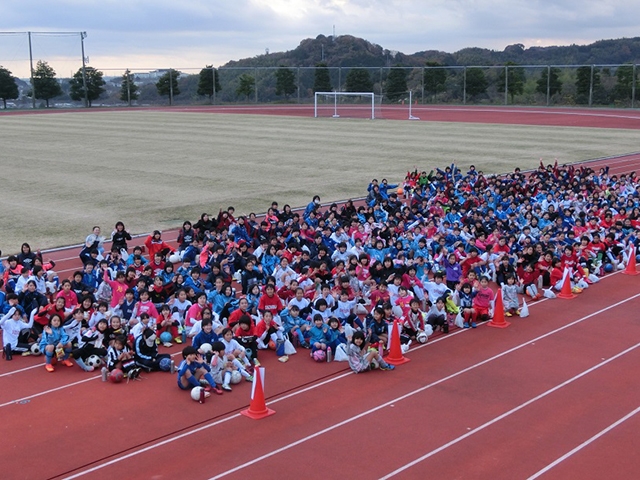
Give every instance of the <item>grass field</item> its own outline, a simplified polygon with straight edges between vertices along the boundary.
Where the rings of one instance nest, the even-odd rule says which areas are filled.
[[[27,241],[35,248],[46,248],[82,242],[94,225],[100,225],[107,236],[116,221],[122,220],[132,234],[179,226],[185,219],[195,220],[204,212],[215,214],[220,207],[235,206],[238,213],[263,212],[273,200],[297,206],[306,204],[314,194],[320,194],[323,202],[365,195],[369,179],[386,177],[392,182],[401,181],[408,169],[426,170],[454,162],[463,167],[473,164],[486,172],[506,172],[516,167],[535,168],[541,157],[551,163],[555,157],[562,163],[636,151],[640,142],[640,130],[519,126],[422,122],[297,118],[264,116],[132,111],[8,116],[0,117],[2,136],[0,199],[3,206],[3,226],[0,236],[2,254],[17,252],[21,243]]]

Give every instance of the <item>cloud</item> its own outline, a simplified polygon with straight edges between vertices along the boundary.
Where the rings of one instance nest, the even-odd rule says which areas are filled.
[[[162,0],[97,1],[93,0],[25,0],[21,2],[6,2],[0,22],[0,31],[85,31],[89,34],[85,45],[92,64],[98,68],[175,67],[200,67],[206,63],[221,65],[228,61],[262,54],[267,47],[272,52],[293,49],[304,39],[322,34],[331,35],[334,24],[338,35],[348,34],[364,38],[385,48],[409,53],[432,49],[452,51],[471,46],[500,49],[511,43],[523,43],[527,46],[557,44],[585,43],[601,39],[636,35],[639,30],[636,13],[640,0],[558,0],[551,2],[540,0],[325,0],[188,0],[181,2]],[[25,42],[0,36],[0,63],[19,57],[22,62],[29,52],[23,52]],[[65,51],[80,47],[65,44],[60,49]],[[51,40],[48,50],[56,50],[57,44]]]

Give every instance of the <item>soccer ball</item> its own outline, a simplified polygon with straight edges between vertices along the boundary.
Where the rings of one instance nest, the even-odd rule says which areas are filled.
[[[169,343],[172,341],[172,337],[170,332],[165,332],[167,331],[160,333],[160,341],[163,343]]]
[[[318,362],[322,362],[326,360],[326,354],[324,350],[317,350],[312,353],[312,357],[314,361]]]
[[[204,388],[199,386],[193,388],[190,393],[191,397],[194,401],[200,401],[201,395],[202,395],[202,391],[206,397],[206,392],[204,392]]]
[[[378,369],[379,367],[379,363],[377,359],[375,358],[374,357],[371,361],[370,365],[370,369],[373,370]]]
[[[231,376],[230,383],[233,384],[238,384],[241,382],[242,378],[242,376],[239,371],[235,370],[231,372]]]
[[[200,347],[200,351],[205,354],[207,354],[211,352],[212,350],[212,345],[208,343],[203,343]]]
[[[30,350],[31,354],[35,356],[38,356],[42,354],[42,353],[40,349],[39,344],[35,343],[31,345]]]
[[[175,253],[169,256],[169,262],[173,263],[171,264],[176,264],[181,262],[182,260],[179,254]]]
[[[417,334],[416,339],[419,343],[424,344],[427,342],[428,338],[428,335],[423,331],[421,331]]]
[[[162,358],[159,363],[159,369],[163,371],[169,372],[171,369],[171,359],[169,358]]]
[[[604,265],[604,271],[607,273],[611,273],[613,270],[613,265],[610,263],[608,263]]]
[[[96,368],[102,365],[102,361],[99,356],[95,355],[92,355],[87,358],[86,362],[85,362],[87,366]]]
[[[109,380],[113,383],[120,383],[122,382],[124,378],[124,374],[122,370],[118,369],[115,369],[110,372],[109,376]]]

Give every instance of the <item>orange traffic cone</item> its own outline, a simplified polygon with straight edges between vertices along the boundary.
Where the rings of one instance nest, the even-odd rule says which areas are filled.
[[[267,408],[265,401],[263,385],[264,367],[256,367],[254,373],[254,378],[252,386],[251,401],[248,409],[241,411],[241,414],[253,419],[261,419],[276,413],[274,410]]]
[[[563,284],[561,289],[561,293],[557,294],[557,298],[567,299],[571,299],[577,297],[572,291],[569,272],[566,268],[565,270]]]
[[[629,255],[629,259],[627,265],[625,269],[622,273],[626,275],[637,275],[640,273],[636,269],[636,262],[635,247],[632,245],[630,248]]]
[[[390,364],[395,365],[400,365],[408,362],[411,360],[408,358],[403,356],[400,340],[399,331],[399,324],[397,318],[392,325],[390,336],[390,343],[389,354],[385,357],[385,361]]]
[[[505,322],[504,307],[502,298],[501,287],[497,292],[495,297],[494,306],[494,314],[492,319],[487,325],[491,327],[500,328],[505,328],[509,326],[510,322]]]

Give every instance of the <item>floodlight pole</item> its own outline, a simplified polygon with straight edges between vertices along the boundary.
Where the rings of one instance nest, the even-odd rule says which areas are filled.
[[[169,73],[169,91],[170,89],[169,96],[170,106],[172,106],[173,102],[173,88],[172,73],[172,69],[170,66]]]
[[[593,90],[594,72],[595,66],[591,65],[590,79],[589,94],[589,107],[593,106],[592,105],[593,95]]]
[[[550,104],[550,84],[551,68],[549,64],[547,67],[547,94],[546,103],[548,107]]]
[[[508,82],[508,66],[505,65],[505,86],[504,91],[505,89],[504,96],[504,105],[507,106],[508,104],[508,87],[509,89]]]
[[[30,75],[32,90],[32,108],[35,109],[36,107],[36,96],[35,87],[34,74],[33,61],[32,48],[31,33],[29,30],[28,35],[29,50],[30,66]]]
[[[131,107],[131,97],[130,78],[130,72],[128,68],[125,73],[126,77],[127,87],[127,102],[129,107]]]
[[[82,79],[83,83],[84,95],[85,108],[89,107],[88,91],[87,87],[86,72],[85,53],[84,48],[84,40],[88,34],[85,32],[80,32],[81,43],[82,63]]]
[[[631,108],[635,108],[636,87],[636,74],[637,76],[636,69],[637,66],[634,62],[633,69],[632,90]]]
[[[216,73],[216,71],[212,64],[212,89],[211,104],[212,106],[215,102],[215,97],[216,83],[215,79]]]

